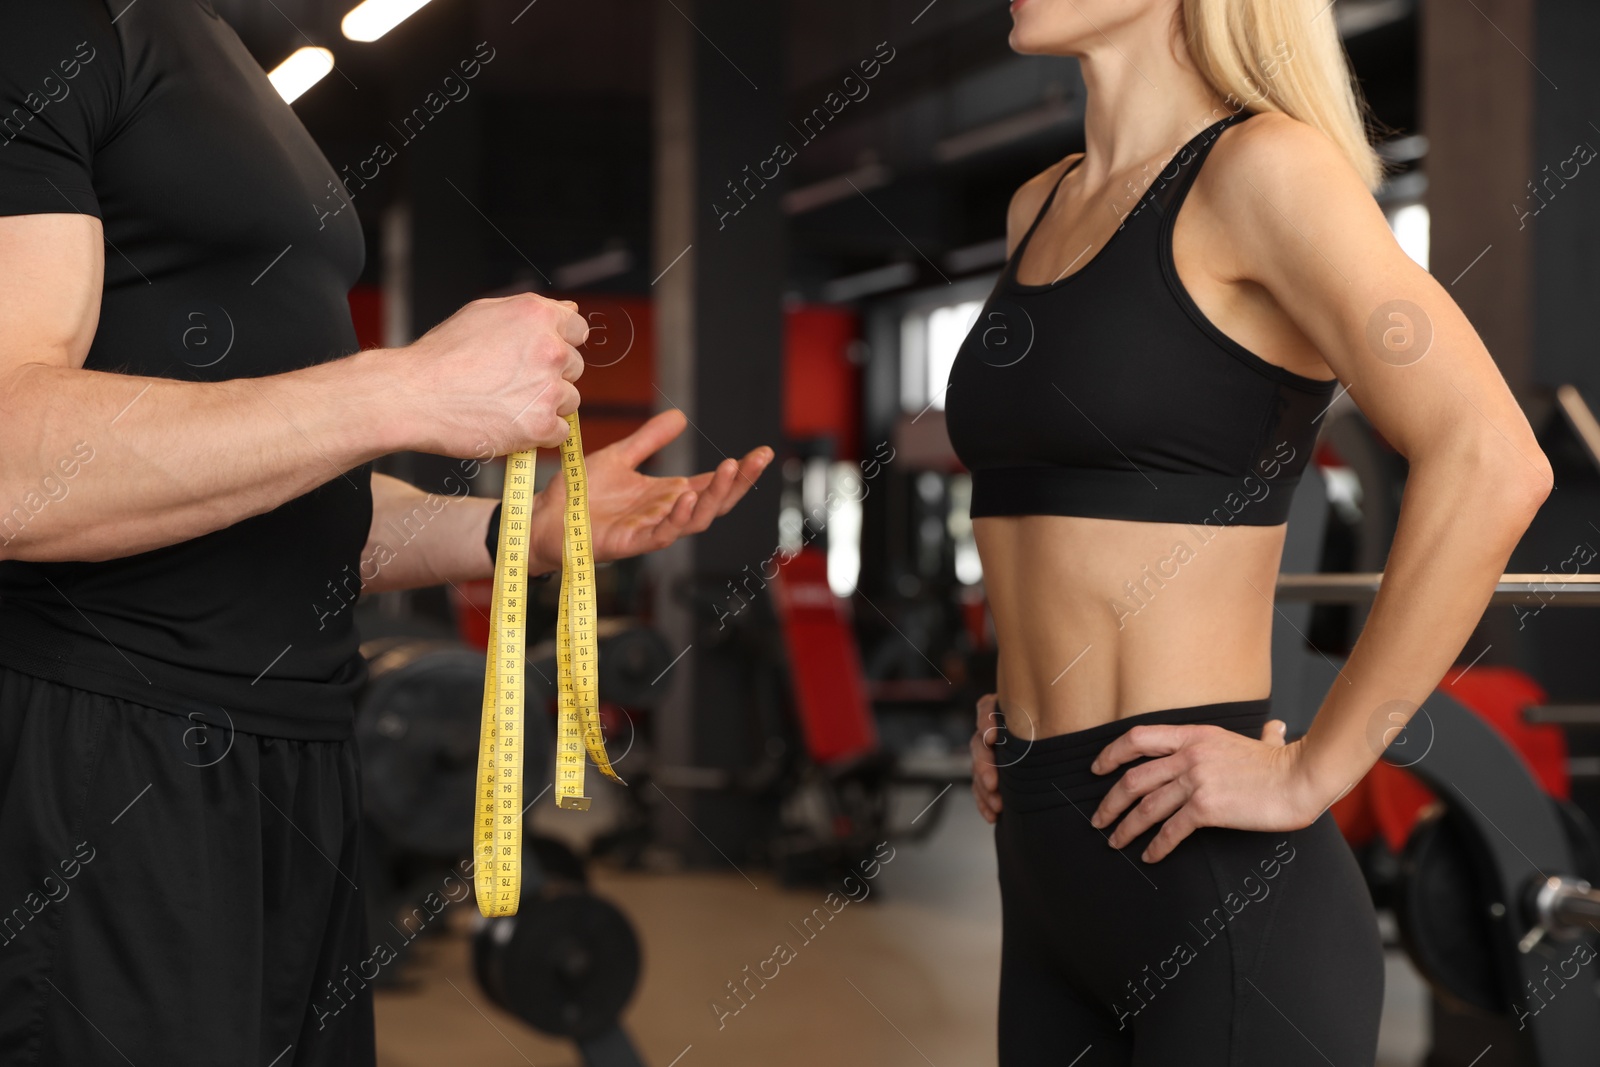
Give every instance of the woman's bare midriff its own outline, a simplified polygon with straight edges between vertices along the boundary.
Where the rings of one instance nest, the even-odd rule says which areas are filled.
[[[999,647],[998,696],[1008,730],[1018,736],[1051,737],[1150,711],[1269,697],[1272,602],[1286,526],[1205,526],[1057,516],[977,518],[974,528]]]

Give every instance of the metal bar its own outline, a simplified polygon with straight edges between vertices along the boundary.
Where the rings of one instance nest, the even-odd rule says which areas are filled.
[[[1561,705],[1529,706],[1524,710],[1524,720],[1531,724],[1553,724],[1565,726],[1588,727],[1600,726],[1600,705],[1592,704],[1559,704]]]
[[[1600,469],[1600,424],[1576,387],[1570,384],[1565,384],[1557,388],[1557,399],[1563,413],[1594,464]]]
[[[1567,758],[1568,776],[1573,779],[1593,780],[1600,779],[1600,757],[1592,756],[1576,756]]]
[[[890,679],[886,680],[868,680],[867,685],[869,699],[874,703],[902,703],[947,704],[951,702],[953,690],[950,683],[936,679]]]
[[[1559,606],[1563,607],[1600,606],[1600,574],[1555,575],[1541,574],[1504,574],[1489,602],[1495,605]],[[1382,581],[1382,572],[1340,574],[1281,574],[1277,584],[1277,596],[1280,601],[1344,604],[1364,604],[1372,601]]]

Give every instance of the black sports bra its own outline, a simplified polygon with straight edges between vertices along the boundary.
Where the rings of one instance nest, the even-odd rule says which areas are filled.
[[[1171,234],[1179,207],[1218,134],[1246,116],[1232,115],[1205,129],[1178,151],[1091,261],[1051,284],[1025,285],[1016,280],[1017,267],[1059,188],[1060,178],[1013,254],[954,361],[946,395],[947,429],[956,453],[973,474],[972,517],[1043,514],[1218,525],[1276,525],[1286,521],[1293,492],[1310,457],[1319,418],[1338,382],[1308,378],[1267,362],[1223,334],[1198,308],[1176,275]]]

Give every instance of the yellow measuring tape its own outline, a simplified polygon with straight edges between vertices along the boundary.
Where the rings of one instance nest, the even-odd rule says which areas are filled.
[[[523,743],[525,731],[525,696],[527,591],[535,453],[527,450],[507,456],[491,608],[478,769],[478,801],[475,824],[475,891],[480,911],[487,917],[515,915],[520,901],[523,822]],[[563,555],[557,637],[559,710],[554,787],[558,808],[586,811],[591,800],[584,795],[585,753],[605,775],[620,782],[606,754],[598,713],[597,609],[586,469],[576,413],[566,416],[571,431],[560,449],[566,496],[563,514]]]

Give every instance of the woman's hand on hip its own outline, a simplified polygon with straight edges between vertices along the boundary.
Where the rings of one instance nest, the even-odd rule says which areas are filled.
[[[1000,719],[997,710],[997,695],[988,693],[977,702],[977,725],[970,742],[973,766],[972,791],[980,814],[989,824],[996,822],[1002,807],[999,789],[998,770],[995,762],[993,748]]]
[[[1158,823],[1163,824],[1140,858],[1157,863],[1195,829],[1208,826],[1260,831],[1293,830],[1310,825],[1328,806],[1327,798],[1318,799],[1301,769],[1301,743],[1285,743],[1285,725],[1280,719],[1267,722],[1259,741],[1213,725],[1143,725],[1129,730],[1101,751],[1090,769],[1102,775],[1140,757],[1154,757],[1126,772],[1101,801],[1090,822],[1097,828],[1109,827],[1124,810],[1128,811],[1107,840],[1113,847],[1122,848]]]

